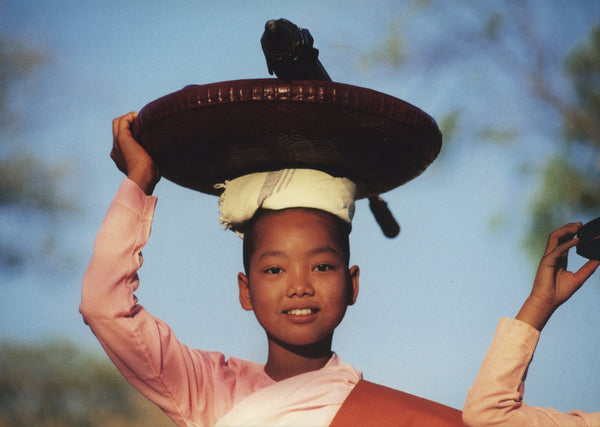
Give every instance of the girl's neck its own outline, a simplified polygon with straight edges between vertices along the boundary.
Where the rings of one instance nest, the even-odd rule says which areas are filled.
[[[268,359],[264,369],[268,376],[277,382],[287,378],[307,372],[318,370],[325,366],[331,357],[331,341],[332,337],[329,337],[317,343],[306,346],[295,346],[283,344],[269,337],[269,350]]]

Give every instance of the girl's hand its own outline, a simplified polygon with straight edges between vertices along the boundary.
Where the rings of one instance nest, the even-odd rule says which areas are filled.
[[[140,146],[133,136],[130,129],[131,125],[137,116],[137,112],[131,112],[113,120],[113,147],[110,155],[117,167],[133,181],[148,195],[152,194],[155,186],[161,178],[160,173],[154,162],[144,148]]]
[[[544,326],[554,311],[574,294],[594,272],[599,265],[599,261],[590,260],[574,273],[567,270],[568,251],[580,241],[575,236],[581,227],[582,223],[570,223],[551,233],[544,255],[540,263],[534,282],[532,292],[515,318],[524,321],[537,329],[541,331]]]

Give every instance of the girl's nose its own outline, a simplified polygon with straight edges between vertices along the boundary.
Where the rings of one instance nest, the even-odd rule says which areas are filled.
[[[300,271],[296,271],[295,274],[289,276],[289,280],[287,286],[287,291],[286,293],[289,298],[295,296],[299,297],[308,296],[314,296],[314,289],[310,272]]]

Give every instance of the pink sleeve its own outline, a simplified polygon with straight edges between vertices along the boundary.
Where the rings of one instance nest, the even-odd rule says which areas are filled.
[[[463,411],[463,420],[467,426],[488,426],[492,425],[503,426],[525,425],[534,426],[581,426],[600,425],[600,412],[592,413],[573,411],[567,414],[551,408],[540,408],[528,406],[523,402],[524,378],[528,366],[531,360],[539,338],[539,331],[524,322],[508,318],[501,318],[493,340],[484,359],[474,384],[468,392]]]
[[[236,359],[225,360],[222,354],[191,349],[179,342],[167,324],[151,315],[138,303],[134,294],[139,284],[137,273],[143,262],[141,250],[148,240],[157,199],[153,196],[148,196],[132,181],[125,179],[113,201],[96,238],[92,259],[84,275],[80,308],[85,323],[89,325],[110,358],[127,380],[139,391],[155,403],[179,425],[212,425],[239,400],[249,393],[264,373],[260,366]]]

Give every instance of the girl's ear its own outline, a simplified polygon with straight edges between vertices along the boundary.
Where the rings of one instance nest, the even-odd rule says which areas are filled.
[[[356,302],[359,291],[359,279],[360,271],[358,266],[354,265],[349,269],[348,282],[348,305],[352,305]]]
[[[250,296],[249,283],[248,278],[245,274],[240,272],[237,277],[238,281],[239,295],[239,300],[241,305],[243,309],[249,311],[253,310],[253,308]]]

